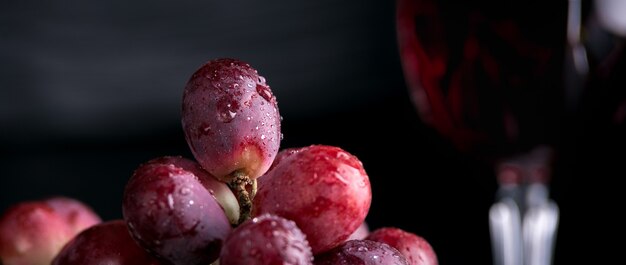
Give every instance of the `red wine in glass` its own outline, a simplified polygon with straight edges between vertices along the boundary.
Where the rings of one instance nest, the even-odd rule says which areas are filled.
[[[500,184],[500,198],[490,212],[494,258],[495,264],[542,264],[529,262],[545,252],[542,248],[551,251],[551,242],[530,243],[538,236],[535,227],[547,225],[555,230],[558,211],[555,204],[547,199],[547,188],[552,152],[558,147],[564,119],[567,114],[566,93],[563,80],[563,69],[567,47],[566,36],[568,13],[568,3],[564,1],[478,1],[398,0],[396,18],[399,49],[405,78],[413,101],[423,122],[432,127],[459,150],[493,164]],[[547,216],[551,218],[549,223],[538,223]]]
[[[557,143],[564,110],[562,71],[564,53],[567,3],[549,3],[534,4],[527,2],[458,1],[398,0],[397,30],[404,73],[414,102],[423,121],[432,126],[460,150],[491,161],[510,155],[528,151],[539,145],[553,145]]]

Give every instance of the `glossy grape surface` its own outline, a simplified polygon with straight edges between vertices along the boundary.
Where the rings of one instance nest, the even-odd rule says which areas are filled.
[[[318,145],[300,148],[299,151],[286,156],[263,177],[259,179],[258,193],[255,198],[253,211],[255,216],[265,213],[272,213],[294,221],[306,235],[314,254],[323,252],[336,246],[345,241],[363,222],[371,204],[371,189],[369,179],[361,163],[356,157],[337,147]]]
[[[210,173],[221,180],[227,182],[231,181],[233,172],[240,172],[252,179],[259,177],[267,171],[278,151],[281,139],[280,118],[276,99],[263,77],[247,63],[234,59],[216,59],[205,64],[192,75],[184,90],[182,109],[182,123],[187,141],[197,161]]]
[[[294,222],[288,220],[278,216],[266,214],[252,219],[245,222],[238,227],[228,236],[226,240],[220,256],[220,265],[267,265],[280,264],[301,265],[312,264],[313,256],[309,245],[304,235]]]
[[[404,256],[394,248],[384,243],[367,240],[352,240],[346,242],[339,246],[321,255],[315,257],[315,264],[318,265],[398,265],[410,265]]]
[[[398,228],[388,227],[375,229],[366,239],[385,243],[395,248],[406,257],[410,265],[437,265],[438,263],[437,257],[431,245],[423,238],[413,233],[408,232]]]
[[[169,163],[161,163],[156,160],[142,165],[136,170],[127,184],[123,199],[123,214],[133,238],[142,246],[157,256],[176,264],[209,264],[217,259],[223,241],[231,230],[230,224],[222,208],[214,198],[193,173]]]
[[[80,265],[95,264],[118,265],[157,265],[162,264],[157,259],[150,255],[135,242],[131,237],[123,220],[115,220],[96,225],[80,233],[66,245],[52,263],[52,265]]]

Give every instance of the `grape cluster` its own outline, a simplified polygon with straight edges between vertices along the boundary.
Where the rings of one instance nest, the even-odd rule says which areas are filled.
[[[358,158],[337,146],[313,145],[279,151],[282,134],[277,101],[265,79],[247,63],[234,59],[216,59],[205,64],[192,75],[184,90],[182,106],[182,127],[195,160],[174,156],[159,157],[139,165],[127,182],[122,200],[123,219],[104,222],[84,204],[70,198],[56,198],[42,201],[22,203],[8,210],[0,220],[0,264],[6,265],[143,264],[191,265],[272,264],[437,264],[436,256],[429,244],[419,236],[397,228],[381,228],[370,233],[365,220],[372,198],[369,178]]]

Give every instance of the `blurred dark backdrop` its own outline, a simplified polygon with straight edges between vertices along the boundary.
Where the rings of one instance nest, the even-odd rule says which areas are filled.
[[[319,144],[338,145],[362,159],[372,183],[373,203],[367,221],[371,227],[397,226],[424,236],[432,243],[442,264],[490,264],[491,260],[487,214],[494,197],[496,185],[491,167],[459,153],[421,122],[410,101],[401,71],[396,42],[393,1],[240,1],[137,1],[84,2],[0,1],[0,183],[0,211],[19,201],[58,195],[75,197],[89,204],[105,219],[121,218],[121,197],[125,183],[138,164],[165,154],[191,157],[183,136],[179,119],[182,90],[191,73],[204,62],[219,57],[235,57],[248,62],[265,76],[278,99],[283,121],[283,148]],[[556,264],[617,258],[605,237],[615,234],[617,190],[614,180],[625,176],[624,127],[597,122],[594,111],[573,123],[554,171],[553,196],[561,207],[562,218],[557,245]]]

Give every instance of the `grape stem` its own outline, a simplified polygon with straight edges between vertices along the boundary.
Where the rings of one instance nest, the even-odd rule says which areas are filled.
[[[227,184],[233,191],[237,197],[240,208],[240,215],[237,226],[242,223],[251,218],[252,206],[252,200],[256,194],[257,188],[257,183],[256,179],[250,179],[248,175],[241,171],[238,170],[232,173],[233,179]]]

